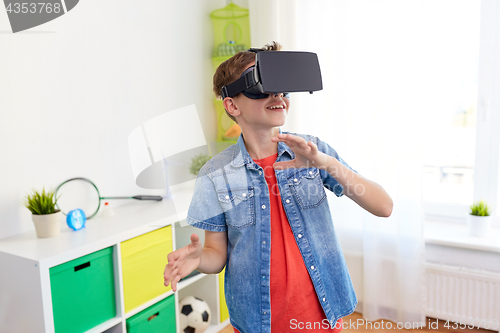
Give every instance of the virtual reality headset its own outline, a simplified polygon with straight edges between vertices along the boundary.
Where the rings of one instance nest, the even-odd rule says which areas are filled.
[[[267,98],[271,94],[276,95],[282,93],[287,94],[293,92],[311,92],[322,90],[322,82],[321,73],[317,56],[315,53],[307,52],[285,51],[264,51],[253,49],[248,50],[256,53],[255,67],[254,65],[243,72],[239,79],[228,85],[222,87],[221,95],[223,99],[227,97],[233,97],[242,92],[247,97],[253,99]]]

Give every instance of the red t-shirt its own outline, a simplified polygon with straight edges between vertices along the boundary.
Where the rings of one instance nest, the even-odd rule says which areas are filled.
[[[282,202],[273,165],[277,157],[277,153],[265,158],[253,161],[264,169],[264,174],[269,188],[271,211],[271,261],[270,282],[271,304],[271,332],[275,333],[304,331],[311,332],[332,332],[336,333],[342,331],[342,319],[338,320],[335,328],[331,329],[316,294],[313,284],[303,260],[287,218]]]

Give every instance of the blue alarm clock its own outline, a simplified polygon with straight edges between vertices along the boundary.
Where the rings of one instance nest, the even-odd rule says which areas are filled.
[[[81,209],[75,209],[70,211],[67,215],[66,222],[67,220],[67,225],[72,229],[76,231],[81,229],[86,226],[85,225],[87,219],[85,214],[83,210]]]

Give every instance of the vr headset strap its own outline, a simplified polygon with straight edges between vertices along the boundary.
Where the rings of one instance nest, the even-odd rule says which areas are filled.
[[[222,99],[229,97],[233,97],[247,89],[257,84],[254,79],[252,73],[248,73],[243,77],[242,77],[230,84],[222,87],[221,95]],[[256,48],[251,48],[246,51],[257,53],[263,50]]]
[[[254,71],[252,71],[247,73],[242,77],[241,77],[237,80],[226,86],[223,86],[221,93],[222,99],[226,98],[227,97],[233,97],[247,89],[256,85],[257,83],[254,79],[253,73],[252,72]]]

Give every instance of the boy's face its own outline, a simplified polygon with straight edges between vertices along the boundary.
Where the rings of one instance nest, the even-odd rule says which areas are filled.
[[[289,98],[284,98],[282,93],[275,96],[270,94],[269,97],[261,99],[250,99],[241,93],[232,98],[226,98],[224,104],[229,112],[234,115],[243,131],[248,128],[258,129],[259,128],[264,129],[278,127],[284,125],[290,104]],[[246,67],[248,68],[256,64],[253,62]]]

